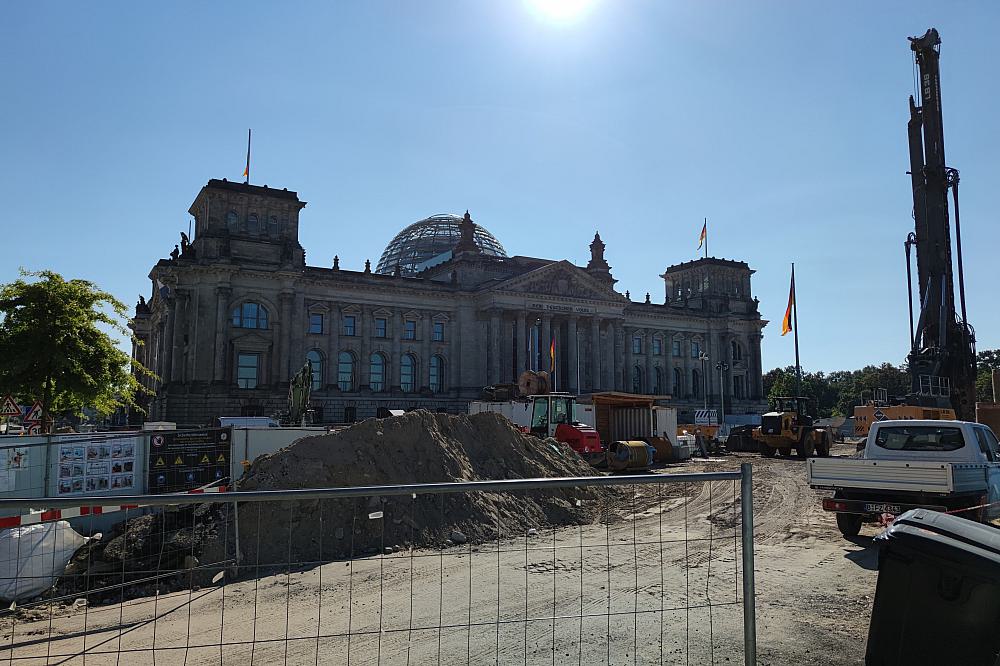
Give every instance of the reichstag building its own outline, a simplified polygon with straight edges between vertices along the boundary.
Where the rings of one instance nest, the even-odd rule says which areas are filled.
[[[150,270],[150,298],[141,297],[134,316],[135,357],[157,374],[147,418],[189,425],[210,423],[217,416],[270,415],[287,410],[289,380],[310,360],[312,364],[312,405],[315,423],[342,423],[387,413],[390,408],[461,412],[489,386],[514,383],[524,369],[554,369],[555,390],[579,394],[610,390],[659,395],[660,403],[677,406],[683,422],[704,406],[717,409],[723,396],[727,413],[759,413],[764,405],[760,345],[764,322],[751,291],[751,269],[743,262],[708,257],[671,266],[662,273],[664,293],[635,299],[619,292],[598,233],[589,244],[590,258],[584,267],[562,260],[508,255],[500,241],[468,215],[436,215],[407,226],[390,241],[375,268],[366,260],[364,270],[341,269],[339,257],[331,257],[326,266],[307,265],[299,237],[300,214],[306,203],[293,191],[214,179],[202,188],[188,212],[194,217],[194,238],[186,238]]]

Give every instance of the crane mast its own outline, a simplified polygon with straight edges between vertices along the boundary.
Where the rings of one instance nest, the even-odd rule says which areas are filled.
[[[940,38],[937,31],[931,27],[922,37],[909,37],[919,71],[919,106],[911,95],[909,100],[910,114],[908,133],[915,230],[906,240],[908,271],[910,247],[915,245],[917,258],[917,287],[920,299],[920,309],[916,327],[911,323],[911,349],[907,359],[912,382],[908,403],[931,407],[953,408],[958,419],[975,420],[975,346],[974,333],[966,318],[960,223],[958,211],[958,170],[946,166],[944,145],[939,64]],[[949,191],[953,196],[961,317],[956,312],[949,201]]]

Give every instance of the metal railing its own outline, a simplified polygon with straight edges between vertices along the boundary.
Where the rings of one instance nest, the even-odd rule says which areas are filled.
[[[186,495],[116,497],[114,501],[140,508],[125,510],[113,532],[83,547],[62,571],[57,549],[31,551],[30,558],[49,558],[61,574],[57,582],[33,599],[22,599],[0,612],[0,664],[178,664],[675,663],[756,662],[751,466],[732,472],[512,480]],[[78,498],[2,499],[0,509],[66,508],[82,501]],[[18,570],[0,579],[7,586],[42,574]],[[24,562],[24,553],[8,550],[0,566]]]

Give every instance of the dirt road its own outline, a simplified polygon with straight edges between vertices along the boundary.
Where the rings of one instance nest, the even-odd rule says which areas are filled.
[[[155,645],[157,664],[305,664],[674,663],[707,664],[743,663],[736,485],[729,481],[687,486],[682,498],[673,486],[636,486],[633,497],[612,507],[620,517],[609,524],[551,529],[541,525],[533,535],[506,535],[494,542],[336,562],[195,591],[160,595],[113,606],[38,611],[4,627],[0,659],[21,663],[92,663],[153,664],[150,647]],[[805,482],[804,461],[739,454],[672,467],[663,473],[735,469],[748,460],[754,464],[758,653],[759,664],[860,664],[862,660],[876,575],[869,536],[847,542]]]

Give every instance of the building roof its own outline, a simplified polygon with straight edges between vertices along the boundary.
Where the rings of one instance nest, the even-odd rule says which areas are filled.
[[[392,274],[398,266],[402,275],[413,275],[439,264],[444,263],[452,258],[452,252],[461,237],[460,225],[463,219],[460,215],[440,214],[432,216],[409,225],[397,234],[386,247],[382,254],[375,271],[382,274]],[[501,244],[490,232],[476,223],[473,233],[474,242],[483,254],[496,257],[507,257],[506,252]]]
[[[750,270],[746,262],[713,257],[703,258],[698,259],[673,265],[667,268],[664,275],[702,266],[715,266]],[[756,272],[751,270],[751,273]]]
[[[297,192],[287,190],[287,188],[279,189],[271,188],[266,185],[262,186],[229,181],[226,179],[210,179],[206,187],[226,190],[248,194],[280,198],[299,201]]]

